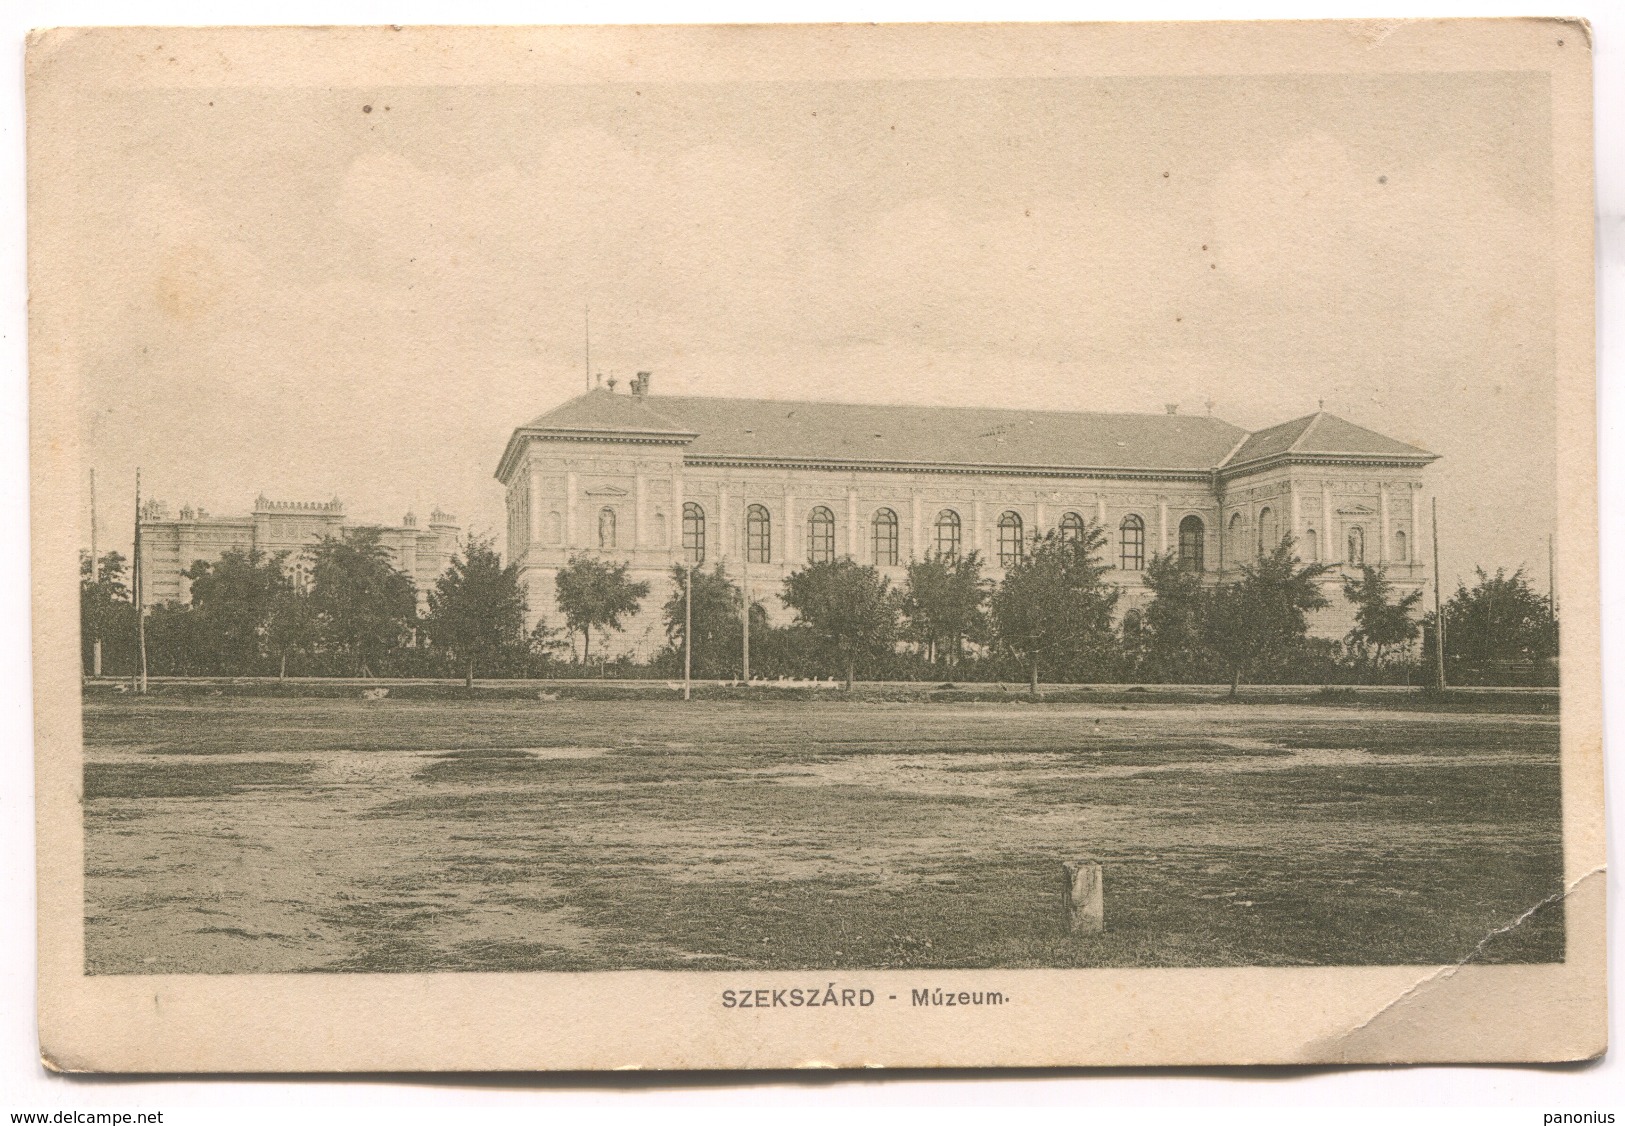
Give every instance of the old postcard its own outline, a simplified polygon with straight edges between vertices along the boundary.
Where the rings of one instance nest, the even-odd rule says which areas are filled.
[[[54,1069],[135,1072],[984,1066],[1574,1060],[1602,1053],[1606,1035],[1595,461],[1589,28],[1575,20],[1281,24],[42,30],[28,46],[28,112],[41,1052]]]

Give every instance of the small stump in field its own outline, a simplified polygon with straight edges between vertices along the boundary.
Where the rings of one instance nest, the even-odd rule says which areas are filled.
[[[1070,936],[1096,934],[1104,932],[1103,871],[1101,863],[1089,861],[1063,861],[1063,911],[1065,932]]]

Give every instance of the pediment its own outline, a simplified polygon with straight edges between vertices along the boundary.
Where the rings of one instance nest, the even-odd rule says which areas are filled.
[[[1352,506],[1342,507],[1337,510],[1340,515],[1368,516],[1375,515],[1375,510],[1363,504],[1357,504]]]
[[[627,490],[614,486],[599,486],[586,489],[584,494],[590,497],[625,497],[629,495]]]

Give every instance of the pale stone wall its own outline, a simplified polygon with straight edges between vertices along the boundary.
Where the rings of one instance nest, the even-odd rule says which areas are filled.
[[[1341,590],[1343,575],[1359,573],[1348,557],[1348,537],[1358,529],[1368,563],[1385,566],[1401,593],[1426,583],[1421,470],[1338,466],[1280,466],[1218,484],[1205,474],[1182,480],[937,472],[686,464],[677,444],[570,441],[534,437],[507,478],[509,557],[522,560],[532,623],[543,616],[555,627],[564,624],[553,597],[553,575],[573,557],[583,555],[628,562],[633,578],[651,583],[651,593],[639,615],[619,633],[593,641],[594,653],[649,659],[665,642],[660,609],[672,591],[670,569],[680,559],[683,505],[697,503],[705,514],[705,567],[722,561],[736,582],[743,578],[748,510],[759,505],[769,513],[770,559],[749,564],[752,593],[777,625],[791,617],[776,596],[784,577],[808,561],[810,515],[821,506],[834,516],[834,552],[875,566],[898,586],[906,580],[906,564],[935,550],[935,522],[944,510],[959,515],[961,552],[980,551],[991,579],[1000,579],[998,521],[1006,511],[1019,516],[1025,538],[1057,528],[1069,512],[1102,524],[1107,533],[1105,556],[1122,591],[1119,614],[1148,602],[1141,571],[1124,566],[1124,522],[1135,516],[1143,526],[1143,559],[1179,548],[1179,526],[1189,516],[1201,520],[1204,570],[1213,582],[1238,576],[1240,564],[1255,559],[1263,537],[1293,535],[1302,558],[1336,565],[1323,582],[1332,606],[1311,618],[1314,635],[1341,639],[1354,624]],[[874,517],[885,509],[897,517],[897,563],[875,558]]]
[[[350,525],[340,502],[279,502],[260,497],[249,515],[222,517],[184,506],[174,518],[163,503],[145,504],[142,522],[143,599],[145,605],[190,601],[190,582],[181,574],[197,561],[216,562],[227,550],[258,550],[268,555],[287,552],[287,570],[296,583],[308,583],[309,565],[303,551],[326,535],[338,533]],[[460,529],[452,516],[436,510],[427,529],[420,528],[409,512],[400,525],[382,527],[381,541],[394,557],[395,565],[412,577],[421,608],[426,606],[427,594],[460,547]]]

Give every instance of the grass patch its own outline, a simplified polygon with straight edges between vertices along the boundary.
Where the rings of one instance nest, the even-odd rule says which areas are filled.
[[[312,763],[256,762],[233,763],[86,763],[83,774],[85,799],[138,799],[192,797],[219,797],[238,793],[249,788],[290,785],[311,772]]]

